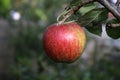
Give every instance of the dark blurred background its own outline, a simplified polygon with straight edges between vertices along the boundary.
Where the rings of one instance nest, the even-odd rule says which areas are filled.
[[[87,38],[87,44],[82,56],[75,62],[70,64],[56,63],[50,60],[45,53],[43,48],[42,45],[42,37],[43,33],[48,25],[49,25],[56,22],[56,20],[57,16],[61,13],[68,4],[71,1],[67,0],[0,0],[0,80],[120,80],[120,39],[114,40],[108,37],[104,29],[104,24],[103,26],[103,30],[102,37],[97,36],[90,33],[85,29]]]

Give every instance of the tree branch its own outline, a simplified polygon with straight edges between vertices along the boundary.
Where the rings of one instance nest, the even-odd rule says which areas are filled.
[[[117,6],[116,6],[112,4],[110,4],[108,0],[96,0],[100,3],[110,11],[120,22],[120,12],[118,10]]]
[[[120,13],[117,6],[113,4],[109,4],[111,3],[107,0],[81,0],[80,4],[70,9],[66,14],[65,14],[61,16],[65,16],[64,17],[60,22],[58,18],[58,22],[61,23],[65,22],[65,20],[67,20],[72,14],[76,12],[83,6],[89,3],[97,1],[98,2],[101,4],[111,12],[116,18],[117,19],[120,21]],[[115,3],[118,5],[118,3],[120,3],[120,2],[119,2]]]
[[[115,4],[117,7],[118,9],[120,2],[120,0],[117,0],[116,4]]]
[[[64,20],[67,20],[72,14],[76,12],[83,6],[87,4],[95,1],[96,0],[81,0],[81,3],[77,6],[76,6],[71,9],[70,10],[67,14],[66,12],[66,16],[64,13],[65,16],[60,22],[58,18],[58,21],[60,24],[64,22],[66,21]],[[63,16],[63,15],[62,14],[62,16]]]

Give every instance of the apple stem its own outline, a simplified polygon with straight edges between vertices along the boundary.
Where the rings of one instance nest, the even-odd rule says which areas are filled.
[[[64,23],[67,19],[68,18],[72,15],[71,11],[73,10],[71,9],[70,8],[67,12],[66,10],[61,13],[57,18],[57,19],[58,24],[60,24]],[[61,16],[63,18],[64,19],[60,20]],[[68,14],[69,14],[69,15],[68,16]]]

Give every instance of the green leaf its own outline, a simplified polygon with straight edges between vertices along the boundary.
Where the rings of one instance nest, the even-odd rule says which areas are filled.
[[[81,15],[83,15],[88,12],[98,7],[97,6],[97,5],[93,3],[91,3],[86,5],[82,7],[81,7],[79,11]]]
[[[97,8],[99,9],[94,9],[85,14],[81,17],[78,19],[79,23],[83,26],[87,26],[93,22],[101,23],[107,19],[107,15],[108,11],[104,8]]]
[[[100,8],[96,9],[93,9],[85,14],[81,17],[80,17],[78,21],[79,21],[80,25],[84,26],[88,31],[94,34],[101,36],[102,30],[102,26],[103,20],[104,22],[107,18],[107,15],[108,11],[104,8]]]
[[[95,3],[90,3],[88,4],[87,4],[80,8],[79,12],[82,16],[83,15],[89,11],[98,7],[97,6]],[[70,4],[71,7],[79,5],[81,3],[82,4],[81,0],[72,0]]]
[[[85,27],[88,31],[99,36],[101,36],[102,30],[102,24],[96,24],[98,25],[94,24],[90,24],[92,25]]]
[[[114,39],[116,39],[120,38],[120,26],[116,27],[112,27],[108,25],[106,25],[106,31],[108,35],[109,36]],[[106,24],[115,24],[119,23],[119,21],[115,19],[114,19],[110,21]]]

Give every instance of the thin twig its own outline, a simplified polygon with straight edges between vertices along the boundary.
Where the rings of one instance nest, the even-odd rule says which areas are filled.
[[[106,25],[111,28],[115,28],[120,27],[120,23],[116,23],[115,25],[115,23],[113,24],[110,23]]]

